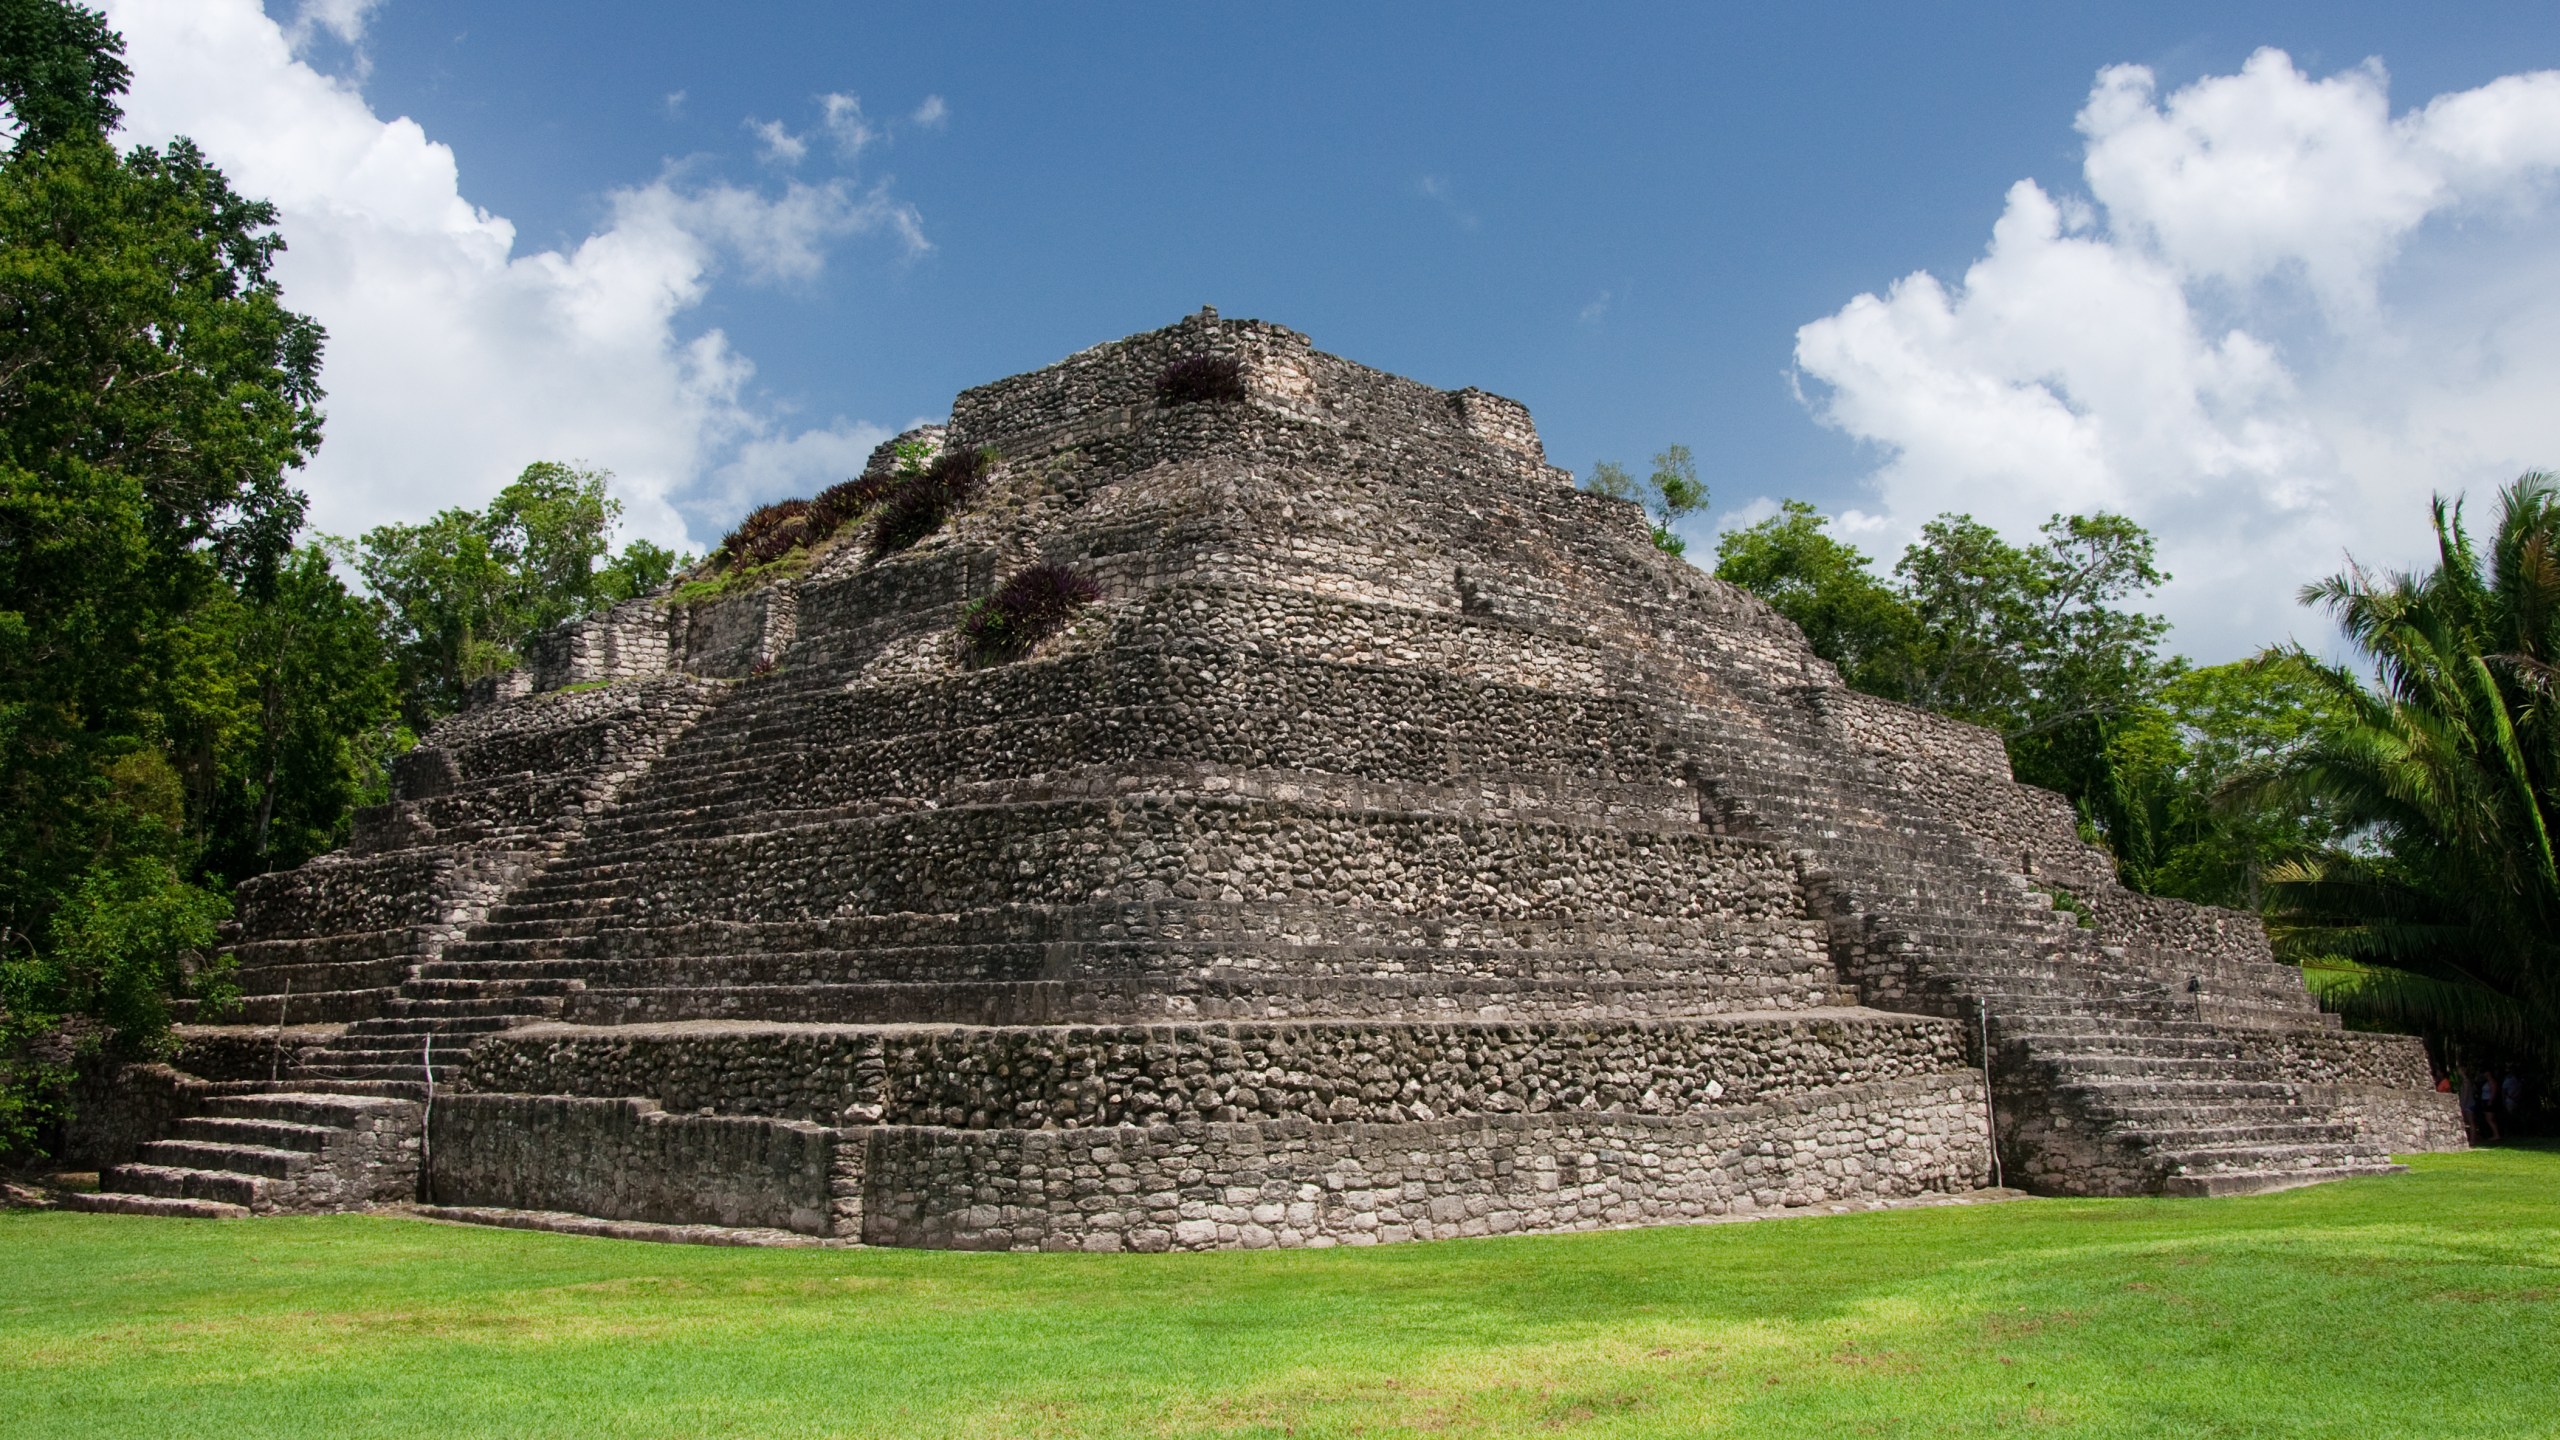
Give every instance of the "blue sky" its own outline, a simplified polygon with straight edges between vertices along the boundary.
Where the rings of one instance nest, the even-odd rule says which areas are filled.
[[[2290,586],[2407,531],[2429,486],[2482,486],[2560,442],[2548,422],[2451,399],[2378,437],[2367,433],[2380,356],[2498,355],[2499,380],[2522,393],[2560,352],[2505,353],[2500,285],[2539,293],[2550,272],[2550,160],[2512,142],[2487,169],[2411,132],[2442,196],[2260,227],[2284,253],[2212,227],[2272,183],[2159,199],[2181,168],[2151,117],[2197,85],[2196,153],[2242,142],[2271,114],[2350,129],[2356,67],[2379,58],[2391,115],[2560,64],[2560,19],[2547,3],[2437,11],[2404,5],[1834,7],[562,5],[343,0],[119,0],[109,11],[136,43],[136,139],[184,129],[283,204],[310,300],[348,355],[333,384],[333,447],[310,477],[319,518],[339,530],[492,492],[514,466],[567,446],[633,477],[640,528],[710,541],[745,503],[800,489],[882,430],[942,412],[954,392],[1211,304],[1303,329],[1324,349],[1445,386],[1480,385],[1529,403],[1556,462],[1577,469],[1688,442],[1728,519],[1780,495],[1813,499],[1885,555],[1931,510],[1961,503],[2020,533],[2051,509],[2115,504],[2160,529],[2188,590],[2168,598],[2187,648],[2216,660],[2279,636]],[[2069,349],[2130,320],[2095,304],[2064,338],[1935,339],[1927,309],[1850,313],[1919,271],[1942,282],[1963,325],[1966,269],[1984,258],[2026,179],[2059,208],[2047,243],[2167,274],[2190,320],[2183,331],[2202,438],[2126,439],[2169,401],[2103,399],[2111,352]],[[595,239],[666,236],[619,343],[660,347],[665,375],[511,330],[545,253],[581,267],[541,303],[615,284]],[[1997,410],[1945,429],[1915,397],[1973,384],[2057,396],[2062,413],[2107,422],[2081,488],[2018,480]],[[404,325],[362,314],[395,250],[402,275],[436,270],[425,240],[473,228],[426,205],[436,145],[450,148],[449,200],[513,224],[504,294],[417,297]],[[2118,177],[2091,205],[2097,132],[2076,125],[2104,67],[2146,66],[2151,109],[2113,123]],[[312,154],[355,147],[372,122],[417,194],[351,220],[371,191]],[[401,363],[523,372],[496,402],[402,378]],[[2217,536],[2208,498],[2243,481],[2263,499],[2254,536]],[[371,361],[426,314],[488,314],[481,329]],[[404,395],[453,411],[396,439],[368,418]],[[2321,238],[2370,221],[2381,248],[2323,268]],[[2066,308],[2109,281],[2020,283],[2021,303]],[[615,404],[649,420],[701,403],[692,430],[614,432]],[[503,402],[557,384],[558,435]],[[2549,118],[2545,89],[2494,94],[2526,126]],[[2287,52],[2291,78],[2242,68],[2262,46]],[[2319,145],[2287,144],[2315,190]]]

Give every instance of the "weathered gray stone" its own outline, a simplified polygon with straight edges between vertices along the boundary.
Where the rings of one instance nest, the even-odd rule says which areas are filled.
[[[364,1089],[405,1104],[438,1085],[423,1187],[445,1206],[694,1238],[713,1230],[980,1248],[1164,1249],[1332,1244],[1688,1220],[1964,1191],[1989,1180],[1994,1122],[2010,1177],[2058,1192],[2223,1192],[2382,1168],[2390,1151],[2460,1143],[2413,1040],[2341,1033],[2270,956],[2253,918],[2125,892],[2057,797],[2016,784],[1992,734],[1853,692],[1763,603],[1655,550],[1641,514],[1549,467],[1526,409],[1480,391],[1444,392],[1323,355],[1292,331],[1204,314],[957,397],[949,424],[909,438],[1000,455],[975,496],[914,548],[879,558],[851,526],[792,579],[694,604],[654,596],[561,629],[400,764],[395,802],[363,816],[349,850],[243,887],[240,957],[253,1027],[191,1030],[188,1052],[247,1086],[293,1028],[287,1087]],[[964,609],[1035,560],[1088,572],[1105,598],[1022,662],[976,667],[956,640]],[[1155,388],[1168,363],[1202,353],[1237,361],[1244,400],[1168,403]],[[257,1199],[200,1139],[155,1194]],[[295,1205],[386,1189],[296,1182]]]

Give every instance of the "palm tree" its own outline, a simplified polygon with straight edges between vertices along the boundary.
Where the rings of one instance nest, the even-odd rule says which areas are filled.
[[[2281,953],[2300,962],[2323,1002],[2354,1019],[2422,1032],[2462,1049],[2552,1059],[2560,1026],[2560,866],[2555,866],[2555,790],[2560,780],[2560,487],[2549,474],[2529,473],[2499,492],[2496,528],[2484,557],[2465,528],[2460,504],[2434,500],[2437,564],[2428,572],[2373,575],[2357,567],[2305,588],[2302,601],[2326,609],[2370,668],[2372,683],[2294,648],[2270,654],[2306,666],[2349,718],[2292,759],[2281,782],[2328,799],[2354,838],[2348,845],[2283,865],[2269,875],[2270,922]]]

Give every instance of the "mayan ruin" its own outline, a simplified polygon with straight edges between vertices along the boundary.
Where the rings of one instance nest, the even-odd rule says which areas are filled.
[[[2016,783],[1997,735],[1851,690],[1767,604],[1655,548],[1637,506],[1576,489],[1515,400],[1423,385],[1322,353],[1292,330],[1202,313],[958,395],[947,422],[880,447],[846,524],[797,573],[662,592],[567,626],[399,762],[396,801],[362,813],[347,849],[241,885],[234,948],[246,997],[228,1023],[184,1026],[176,1064],[132,1067],[80,1111],[103,1185],[80,1208],[166,1215],[301,1212],[400,1204],[485,1223],[962,1249],[1170,1250],[1355,1244],[1677,1222],[2016,1187],[2056,1195],[2241,1194],[2393,1169],[2389,1156],[2463,1143],[2418,1038],[2345,1031],[2271,955],[2257,917],[2128,891],[2060,797]],[[1011,586],[1047,610],[989,608]]]

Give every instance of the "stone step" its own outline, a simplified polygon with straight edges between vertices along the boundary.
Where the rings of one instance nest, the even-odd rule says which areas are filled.
[[[281,1006],[285,1013],[280,1023],[277,1015],[279,1001],[262,997],[244,1006],[235,1014],[239,1023],[290,1024],[350,1022],[376,1014],[400,993],[393,987],[320,992],[295,991]],[[199,1007],[195,1000],[179,1000],[172,1003],[173,1017],[182,1022],[192,1021]]]
[[[252,1210],[266,1197],[272,1182],[263,1177],[235,1172],[164,1166],[147,1163],[130,1163],[108,1167],[101,1175],[101,1192],[178,1199],[211,1201]]]
[[[324,1129],[355,1129],[404,1113],[417,1097],[402,1086],[388,1091],[309,1090],[301,1080],[279,1087],[250,1082],[253,1087],[215,1096],[206,1101],[205,1112],[209,1116],[274,1122]]]
[[[347,1080],[377,1080],[409,1082],[423,1089],[430,1070],[414,1056],[357,1054],[329,1057],[306,1066],[305,1074],[311,1081],[324,1083]],[[449,1086],[467,1067],[465,1054],[458,1051],[450,1064],[440,1056],[432,1071],[438,1088]]]
[[[210,1114],[191,1117],[179,1122],[174,1139],[217,1145],[246,1145],[316,1154],[324,1150],[331,1138],[344,1133],[341,1128],[260,1117]]]
[[[2239,1101],[2264,1100],[2294,1102],[2298,1087],[2284,1082],[2244,1079],[2117,1079],[2101,1076],[2074,1076],[2067,1088],[2084,1096],[2104,1113],[2113,1116],[2126,1105],[2166,1104],[2192,1107],[2209,1112]]]
[[[465,998],[399,999],[377,1025],[389,1021],[418,1022],[412,1031],[370,1030],[364,1033],[461,1033],[504,1028],[524,1020],[558,1014],[564,1002],[565,992],[554,994],[503,993]]]
[[[63,1208],[78,1212],[194,1219],[236,1219],[249,1217],[253,1212],[244,1205],[213,1200],[124,1192],[71,1192],[62,1196]]]
[[[2211,1148],[2310,1143],[2350,1146],[2358,1139],[2358,1128],[2351,1123],[2303,1118],[2269,1118],[2261,1123],[2224,1122],[2184,1114],[2187,1124],[2143,1124],[2119,1117],[2109,1132],[2155,1151],[2181,1151]]]
[[[2362,1161],[2321,1169],[2250,1171],[2224,1171],[2191,1175],[2170,1175],[2163,1182],[2162,1194],[2174,1197],[2231,1197],[2269,1193],[2342,1179],[2406,1172],[2406,1166],[2386,1162]]]
[[[424,1098],[425,1088],[422,1078],[362,1079],[302,1074],[280,1084],[266,1081],[217,1082],[208,1086],[208,1093],[224,1100],[285,1099],[322,1100],[337,1099],[415,1102]]]
[[[513,1014],[492,1014],[482,1009],[456,1014],[399,1014],[355,1022],[343,1033],[350,1042],[369,1038],[418,1037],[428,1034],[451,1035],[490,1033],[512,1027]],[[525,1014],[541,1013],[529,1010]]]
[[[584,987],[579,978],[501,978],[475,973],[444,975],[427,978],[411,978],[402,987],[402,998],[413,1000],[494,998],[504,996],[557,996],[571,994]]]
[[[291,995],[374,990],[398,986],[422,956],[413,949],[365,960],[259,964],[241,957],[236,973],[241,990],[240,1012],[246,1022],[274,1022],[278,1004]]]
[[[139,1147],[138,1158],[141,1164],[179,1170],[228,1172],[277,1180],[293,1179],[313,1164],[314,1152],[257,1145],[180,1139],[148,1141]]]
[[[2304,1139],[2269,1142],[2211,1143],[2189,1147],[2147,1146],[2152,1155],[2167,1163],[2171,1173],[2198,1174],[2226,1171],[2255,1171],[2329,1167],[2369,1159],[2353,1144]]]

